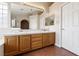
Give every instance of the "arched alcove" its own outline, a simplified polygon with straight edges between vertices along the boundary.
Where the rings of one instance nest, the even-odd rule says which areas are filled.
[[[21,22],[21,29],[29,29],[29,22],[25,19],[24,18]]]

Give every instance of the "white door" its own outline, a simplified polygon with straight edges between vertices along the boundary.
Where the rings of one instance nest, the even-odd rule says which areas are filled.
[[[63,7],[62,8],[62,47],[78,55],[79,55],[79,3],[73,3],[75,2],[71,3],[70,3],[66,5]]]

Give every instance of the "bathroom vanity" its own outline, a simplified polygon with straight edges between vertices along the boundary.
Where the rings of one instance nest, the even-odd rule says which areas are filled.
[[[51,45],[54,45],[55,43],[55,32],[50,32],[46,31],[48,32],[42,31],[40,32],[30,32],[24,33],[26,32],[17,34],[8,35],[10,34],[4,36],[4,42],[5,40],[4,47],[4,55],[12,55],[10,56],[19,54],[23,53],[27,53],[27,52],[35,50],[41,48]]]

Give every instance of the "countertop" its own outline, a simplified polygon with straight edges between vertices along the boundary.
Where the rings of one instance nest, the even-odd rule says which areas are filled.
[[[35,34],[44,33],[48,33],[55,32],[55,31],[43,30],[25,30],[15,29],[11,29],[7,30],[6,28],[6,30],[2,29],[0,32],[0,47],[3,43],[4,45],[4,36],[11,36],[20,35],[24,35]]]
[[[33,34],[44,33],[55,32],[55,31],[43,30],[8,30],[10,31],[6,31],[0,32],[0,36],[7,36],[20,35],[26,35]]]

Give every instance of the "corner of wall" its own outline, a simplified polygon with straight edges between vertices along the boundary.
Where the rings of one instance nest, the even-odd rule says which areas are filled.
[[[61,47],[61,45],[56,43],[55,46],[59,47],[60,49]]]

